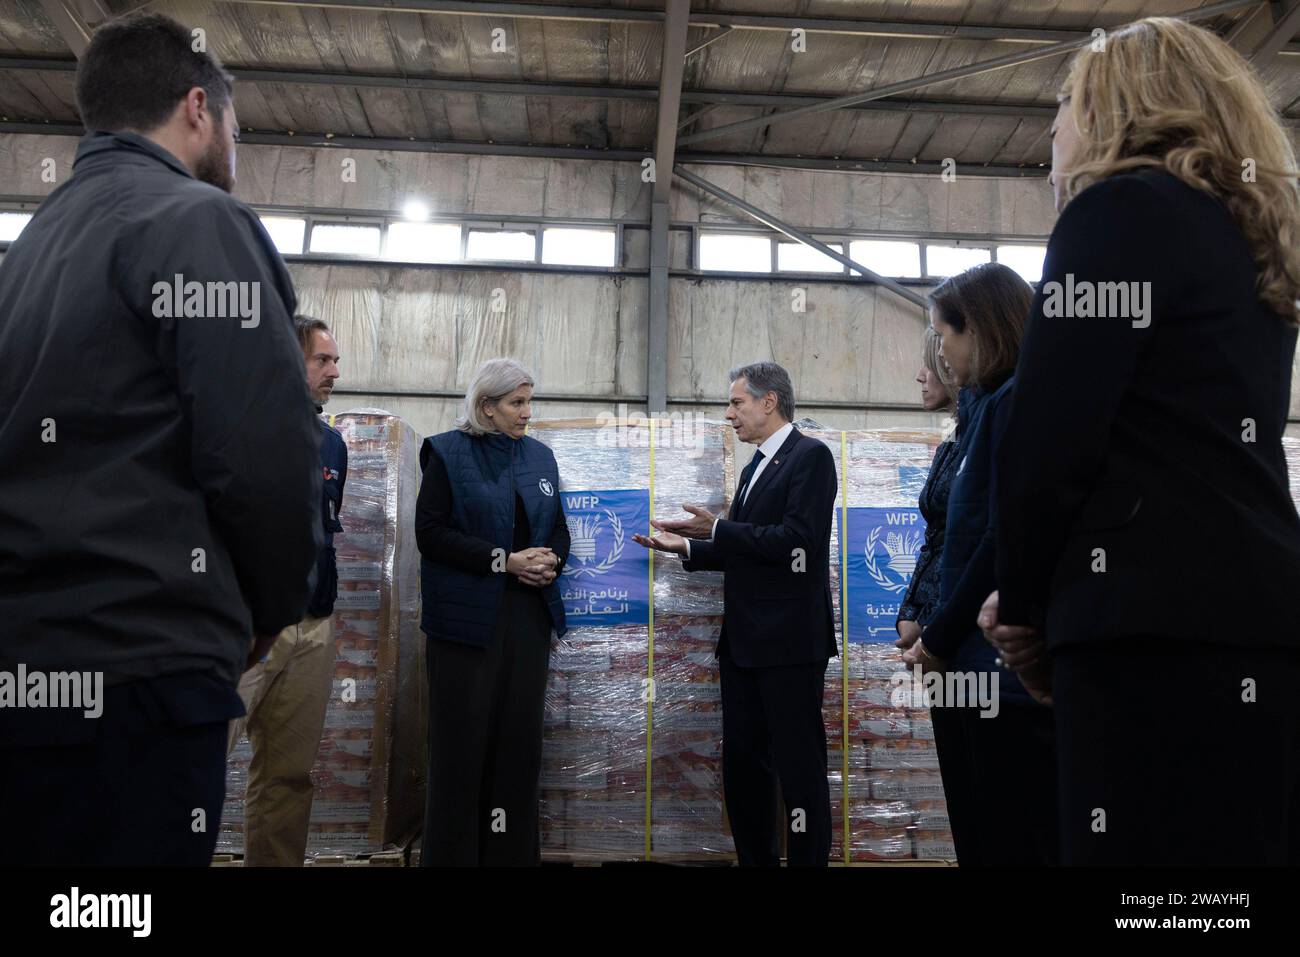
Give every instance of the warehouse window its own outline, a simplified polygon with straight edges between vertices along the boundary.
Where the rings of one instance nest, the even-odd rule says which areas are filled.
[[[1040,281],[1046,252],[1046,245],[1003,245],[997,247],[997,261],[1006,265],[1012,269],[1028,282],[1033,283]]]
[[[562,265],[610,267],[615,266],[616,242],[616,231],[608,229],[564,228],[546,228],[543,232],[543,263]]]
[[[779,271],[832,273],[842,273],[844,269],[842,264],[810,246],[803,243],[782,241],[778,243],[778,258],[777,267]],[[842,244],[826,244],[837,253],[843,254]]]
[[[921,278],[920,253],[919,243],[888,240],[855,240],[850,243],[850,258],[880,275],[893,278]],[[854,275],[861,275],[855,271]]]
[[[769,237],[763,236],[717,233],[702,233],[699,238],[700,259],[699,268],[703,270],[767,273],[772,272],[772,243]]]
[[[317,224],[312,225],[310,240],[310,253],[328,253],[377,258],[380,247],[380,227],[376,225],[342,224]]]
[[[956,275],[979,264],[991,261],[991,252],[990,248],[926,244],[927,275],[936,278]]]
[[[9,242],[15,240],[27,224],[32,218],[32,214],[12,212],[0,212],[0,242]]]
[[[306,219],[297,217],[261,216],[260,220],[280,254],[302,254],[306,230]]]
[[[461,226],[457,224],[400,221],[389,223],[386,234],[385,258],[399,261],[426,262],[439,262],[456,261],[461,258]]]
[[[536,260],[536,244],[535,233],[530,231],[489,230],[471,229],[468,236],[466,258],[471,260],[532,262]]]

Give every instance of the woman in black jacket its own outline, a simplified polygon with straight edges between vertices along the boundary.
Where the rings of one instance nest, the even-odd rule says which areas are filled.
[[[994,453],[1013,384],[1012,375],[1033,292],[1025,281],[1003,264],[984,264],[945,281],[931,295],[931,317],[941,341],[941,354],[964,393],[962,435],[954,453],[957,463],[949,497],[940,565],[938,603],[920,638],[904,656],[944,681],[932,704],[940,763],[959,864],[963,867],[1052,864],[1057,860],[1055,774],[1051,712],[1031,699],[1014,675],[999,668],[975,621],[977,614],[994,581],[996,526]]]
[[[969,396],[968,390],[958,390],[946,365],[939,356],[940,338],[932,326],[926,326],[922,365],[916,377],[922,388],[922,407],[929,412],[950,412],[956,417],[952,430],[937,447],[918,505],[926,524],[924,541],[896,621],[899,637],[895,644],[903,653],[911,649],[934,614],[939,604],[941,558],[950,488],[958,465],[957,447],[962,437],[962,418],[958,409]],[[936,746],[941,755],[954,755],[961,747],[961,728],[954,709],[935,707],[930,712]],[[973,831],[968,819],[972,809],[962,803],[966,793],[948,794],[947,810],[955,844]],[[957,845],[958,856],[970,859],[974,851]]]
[[[465,413],[455,429],[427,439],[420,453],[424,476],[417,504],[416,535],[422,558],[422,628],[428,637],[427,664],[429,686],[428,783],[421,865],[530,865],[540,863],[538,810],[545,694],[552,632],[565,633],[565,618],[557,581],[571,543],[560,499],[558,470],[551,449],[524,434],[531,414],[532,376],[514,359],[492,359],[482,365],[467,393]]]
[[[926,524],[924,541],[914,571],[898,613],[896,626],[899,636],[896,646],[905,651],[920,637],[921,629],[928,621],[938,600],[939,566],[936,559],[942,547],[949,488],[956,469],[955,443],[960,434],[960,420],[956,419],[958,402],[957,390],[946,367],[938,355],[940,343],[937,334],[932,327],[926,326],[921,367],[915,379],[921,386],[923,410],[933,413],[947,413],[954,416],[955,425],[936,449],[926,481],[918,500],[918,507]]]
[[[1033,305],[1002,447],[997,592],[989,595],[980,621],[1007,661],[1054,704],[1060,759],[1062,852],[1066,864],[1218,865],[1300,863],[1300,519],[1290,495],[1281,439],[1286,423],[1300,299],[1300,193],[1293,147],[1249,64],[1216,35],[1180,21],[1153,17],[1109,34],[1103,52],[1082,51],[1071,66],[1054,129],[1052,178],[1061,215],[1049,243],[1041,289]]]

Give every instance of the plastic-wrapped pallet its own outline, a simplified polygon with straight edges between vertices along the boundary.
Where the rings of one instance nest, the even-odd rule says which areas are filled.
[[[339,582],[333,622],[336,651],[334,685],[327,710],[325,728],[312,773],[315,789],[307,854],[371,854],[414,836],[422,816],[425,769],[425,714],[424,641],[419,629],[418,552],[414,538],[414,513],[419,481],[417,434],[399,418],[379,410],[360,410],[331,417],[348,446],[349,466],[340,518],[345,530],[335,535]],[[218,851],[243,852],[242,809],[250,749],[244,737],[229,762],[226,802]]]
[[[721,510],[733,473],[733,430],[723,422],[564,420],[532,423],[529,434],[551,447],[556,456],[572,546],[562,583],[570,631],[552,652],[542,776],[542,838],[544,854],[586,858],[701,858],[735,853],[723,817],[721,790],[721,715],[717,667],[713,655],[721,623],[721,574],[684,572],[677,557],[652,555],[631,541],[631,534],[648,530],[650,518],[680,517],[686,501]]]
[[[937,430],[803,431],[827,444],[835,457],[840,490],[832,532],[832,591],[840,637],[845,635],[841,606],[845,592],[840,561],[848,567],[847,669],[842,657],[828,665],[824,711],[830,750],[828,764],[834,822],[833,860],[952,859],[951,842],[928,709],[912,707],[898,692],[911,689],[899,673],[906,671],[894,643],[896,610],[910,579],[924,535],[924,524],[916,504],[941,435]],[[840,542],[846,517],[848,552],[841,557]],[[848,672],[847,694],[842,678]]]
[[[1293,500],[1300,510],[1300,438],[1284,437],[1282,441],[1284,453],[1288,466],[1290,488]]]

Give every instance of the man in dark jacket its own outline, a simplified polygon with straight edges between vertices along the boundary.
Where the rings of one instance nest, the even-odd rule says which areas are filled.
[[[320,544],[318,436],[291,325],[296,301],[286,269],[254,213],[233,199],[235,117],[231,81],[209,54],[194,52],[189,31],[165,17],[145,14],[100,27],[78,66],[77,101],[88,134],[78,147],[73,176],[50,195],[0,264],[0,350],[9,368],[0,385],[0,675],[26,677],[26,702],[0,699],[0,817],[18,823],[0,846],[0,863],[206,865],[214,848],[223,797],[227,722],[243,712],[234,687],[246,663],[261,656],[280,629],[301,618]],[[82,689],[102,682],[102,700],[57,708],[39,690],[55,673],[82,675]]]
[[[245,866],[303,866],[314,793],[310,774],[322,736],[335,665],[332,615],[337,593],[337,571],[333,535],[343,529],[339,520],[347,469],[347,448],[340,433],[318,416],[323,492],[320,518],[326,540],[317,560],[315,587],[302,620],[283,629],[265,657],[244,673],[238,688],[248,716],[231,723],[228,750],[233,749],[246,729],[252,749],[245,795],[243,822]],[[327,403],[338,376],[339,349],[325,321],[300,315],[294,323],[305,361],[308,387],[318,414]]]
[[[829,578],[829,544],[837,487],[833,454],[825,444],[794,429],[794,395],[788,373],[776,363],[760,362],[732,370],[727,418],[741,440],[759,447],[738,481],[738,490],[726,517],[689,505],[691,520],[651,522],[660,533],[652,538],[634,534],[637,543],[683,556],[683,569],[724,571],[724,619],[718,649],[723,716],[723,769],[726,806],[741,866],[778,866],[781,821],[777,806],[778,784],[787,810],[787,862],[793,866],[828,866],[832,830],[827,773],[826,736],[822,708],[826,662],[837,653]]]

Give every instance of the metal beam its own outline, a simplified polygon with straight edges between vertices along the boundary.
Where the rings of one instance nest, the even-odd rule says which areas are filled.
[[[700,131],[681,138],[679,143],[686,145],[767,126],[773,123],[851,106],[939,83],[976,75],[1045,58],[1063,55],[1083,47],[1092,42],[1091,36],[1009,54],[883,86],[862,93],[845,96],[810,105]],[[1260,0],[1231,0],[1182,13],[1178,18],[1190,20],[1200,19],[1255,4]]]
[[[735,206],[762,224],[813,248],[832,259],[861,273],[868,280],[880,285],[906,300],[925,309],[928,304],[926,299],[896,281],[882,276],[802,231],[788,224],[722,188],[677,166],[673,172],[685,181],[710,194]]]
[[[703,50],[732,32],[734,28],[730,26],[724,26],[685,53],[687,59]]]
[[[666,0],[666,20],[663,34],[655,148],[655,176],[652,193],[649,256],[650,273],[648,285],[647,373],[648,407],[652,413],[666,411],[668,379],[669,228],[671,191],[690,9],[690,0]]]
[[[650,149],[600,149],[373,137],[341,136],[325,133],[288,133],[250,130],[240,133],[240,142],[245,144],[430,153],[567,159],[639,163],[650,153]],[[847,157],[830,158],[757,154],[705,153],[679,153],[675,161],[692,165],[749,166],[858,173],[871,172],[917,174],[938,174],[944,169],[939,163],[918,163]],[[85,130],[77,124],[0,121],[0,134],[63,136],[81,137]],[[1035,166],[970,165],[961,167],[964,175],[1010,178],[1039,178],[1047,176],[1046,164]]]
[[[646,102],[658,100],[659,88],[557,83],[537,83],[432,77],[261,69],[227,66],[227,70],[239,81],[272,83],[402,89],[508,96],[548,96],[590,99],[622,99]],[[867,111],[948,113],[975,115],[1052,118],[1058,109],[1055,104],[929,99],[881,102],[870,101],[848,108]],[[770,93],[718,90],[682,90],[681,103],[713,106],[724,105],[747,107],[789,107],[823,103],[832,99],[831,95]],[[0,56],[0,69],[39,72],[75,72],[77,61],[73,59],[39,58]]]
[[[1090,37],[1090,31],[1017,27],[997,24],[979,24],[878,19],[852,19],[697,12],[691,15],[689,25],[693,27],[730,27],[737,30],[760,30],[786,33],[797,28],[807,32],[854,36],[899,37],[925,39],[963,39],[1002,42],[1039,43]],[[663,23],[665,13],[655,9],[626,9],[611,7],[590,7],[543,3],[485,2],[463,2],[459,0],[223,0],[228,3],[417,13],[497,18],[520,18],[599,22]]]
[[[672,180],[671,171],[675,155],[685,59],[685,52],[691,0],[666,0],[667,19],[663,35],[660,80],[658,91],[658,109],[655,145],[655,161],[656,177],[654,182],[653,199],[655,203],[668,204]],[[657,175],[662,170],[666,175]]]
[[[1273,26],[1256,48],[1250,58],[1252,65],[1258,70],[1262,71],[1270,66],[1282,50],[1300,30],[1300,0],[1292,0],[1288,9],[1284,9],[1283,4],[1275,3],[1270,5],[1276,16]]]
[[[75,56],[79,58],[88,46],[94,29],[112,16],[99,0],[39,0],[44,12],[54,25]]]

